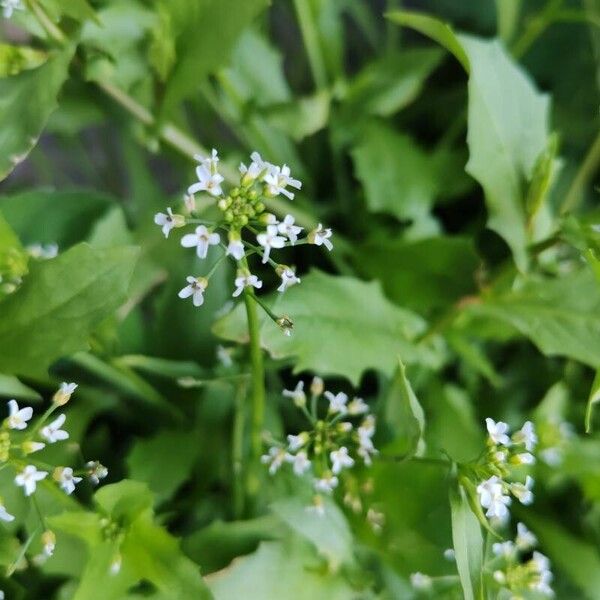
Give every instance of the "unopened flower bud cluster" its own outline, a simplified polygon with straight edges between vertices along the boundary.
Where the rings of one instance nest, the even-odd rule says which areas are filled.
[[[286,165],[278,166],[263,160],[257,152],[252,153],[249,166],[241,164],[239,168],[240,178],[239,184],[226,192],[222,186],[224,178],[218,171],[219,156],[214,149],[209,157],[195,156],[198,163],[196,173],[198,181],[190,186],[185,201],[187,216],[173,213],[172,209],[155,215],[155,223],[160,226],[166,238],[174,228],[182,228],[189,224],[197,224],[194,233],[186,233],[181,239],[181,245],[186,248],[195,248],[198,258],[205,259],[211,246],[219,247],[222,255],[209,273],[203,276],[191,275],[187,277],[187,284],[179,293],[179,298],[190,298],[195,306],[201,306],[212,275],[219,261],[228,257],[236,264],[237,271],[232,296],[236,297],[246,290],[257,290],[262,288],[263,282],[250,271],[248,260],[253,254],[260,257],[263,264],[270,264],[281,281],[277,289],[281,293],[301,281],[291,266],[277,262],[272,257],[272,251],[287,247],[304,244],[322,245],[331,251],[331,229],[324,228],[321,224],[302,238],[303,227],[296,225],[294,217],[288,214],[280,222],[274,214],[267,211],[266,200],[282,194],[292,201],[294,194],[289,188],[301,189],[301,182],[291,176],[290,168]],[[221,216],[212,222],[196,218],[196,197],[197,193],[204,193],[215,203]],[[291,330],[282,326],[285,332]]]
[[[32,498],[41,482],[52,481],[66,494],[71,495],[77,486],[85,476],[91,483],[96,484],[107,475],[107,469],[96,461],[88,462],[80,471],[68,466],[58,466],[52,469],[45,463],[39,462],[35,456],[47,446],[69,439],[69,432],[65,429],[66,415],[62,413],[50,420],[56,410],[68,403],[77,387],[76,383],[62,383],[53,397],[51,406],[41,417],[34,421],[32,407],[20,407],[15,399],[8,401],[8,415],[4,420],[0,429],[0,468],[11,466],[15,473],[14,484],[22,489],[25,496]],[[54,534],[49,530],[42,535],[43,553],[35,558],[38,563],[44,560],[53,553],[55,542]],[[0,520],[10,522],[15,518],[0,499]]]
[[[370,414],[368,405],[360,398],[356,397],[351,400],[343,391],[336,394],[324,389],[323,381],[319,378],[314,378],[307,396],[304,388],[304,384],[301,380],[293,390],[284,390],[283,395],[293,401],[297,408],[303,412],[310,426],[307,430],[287,436],[287,442],[274,443],[262,458],[262,462],[268,466],[269,473],[273,475],[285,465],[289,465],[295,475],[302,477],[308,474],[315,494],[312,509],[320,514],[324,513],[323,495],[331,495],[338,487],[346,472],[359,462],[367,466],[372,465],[372,457],[378,453],[372,442],[376,425],[374,416]],[[383,517],[372,511],[371,519],[379,527]],[[327,403],[326,408],[322,404]]]

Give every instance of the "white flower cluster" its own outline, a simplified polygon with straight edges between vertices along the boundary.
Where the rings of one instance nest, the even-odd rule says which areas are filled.
[[[506,480],[512,475],[511,467],[534,464],[535,458],[532,453],[536,446],[538,439],[533,424],[529,421],[525,422],[521,429],[509,436],[509,426],[503,422],[496,422],[490,418],[486,418],[486,425],[488,433],[486,463],[477,470],[484,479],[476,488],[481,506],[486,510],[486,516],[501,523],[506,521],[509,517],[508,507],[512,500],[511,496],[515,497],[521,503],[527,505],[532,503],[534,498],[532,490],[534,481],[528,474],[523,482],[510,482]]]
[[[368,405],[360,398],[350,399],[343,391],[336,394],[323,390],[323,381],[315,376],[310,387],[310,403],[308,403],[303,381],[298,382],[294,390],[284,390],[283,395],[291,399],[307,418],[311,426],[310,430],[287,436],[287,443],[275,443],[262,458],[262,462],[268,466],[269,472],[273,476],[285,463],[290,464],[295,475],[300,476],[310,473],[312,486],[316,494],[312,508],[320,514],[324,514],[324,506],[321,494],[332,494],[339,484],[343,473],[354,466],[359,458],[366,466],[372,465],[372,457],[378,453],[372,442],[375,431],[375,417],[370,414]],[[326,412],[319,407],[319,402],[323,399],[327,400]],[[382,521],[377,514],[371,513],[371,520]],[[362,419],[357,425],[350,420],[358,417]]]
[[[512,597],[521,597],[522,592],[531,591],[550,597],[555,594],[550,586],[553,579],[553,575],[550,569],[550,562],[548,558],[538,551],[534,551],[531,559],[524,561],[522,556],[529,553],[537,546],[537,537],[522,523],[518,523],[515,541],[509,541],[494,543],[491,549],[496,558],[494,565],[499,566],[497,560],[502,561],[502,568],[496,568],[493,573],[493,578],[498,584],[512,593]]]
[[[240,183],[226,194],[222,186],[224,178],[218,171],[219,156],[214,148],[209,157],[195,156],[198,163],[196,173],[198,181],[190,186],[185,200],[186,208],[192,217],[176,214],[169,207],[166,213],[156,213],[154,220],[167,238],[172,229],[183,227],[187,224],[197,224],[194,232],[185,234],[180,241],[184,248],[195,248],[198,258],[205,259],[211,246],[222,247],[221,259],[228,257],[236,263],[237,271],[232,296],[237,297],[246,289],[260,289],[263,283],[258,277],[250,272],[247,258],[254,254],[261,256],[263,264],[269,263],[281,280],[277,290],[281,292],[301,282],[292,267],[275,262],[271,257],[272,250],[303,244],[311,244],[332,250],[331,231],[320,224],[303,239],[299,237],[304,228],[295,224],[295,218],[289,214],[280,222],[273,213],[266,212],[265,200],[282,194],[291,200],[295,195],[288,188],[301,189],[301,182],[293,178],[287,165],[278,166],[263,160],[258,152],[252,152],[250,166],[240,165]],[[191,298],[195,306],[202,306],[213,268],[207,276],[187,276],[187,284],[179,293],[180,298]],[[205,193],[212,197],[221,213],[220,219],[209,221],[193,218],[196,208],[195,193]]]
[[[29,407],[20,407],[14,398],[8,402],[8,415],[3,422],[0,432],[0,468],[9,464],[16,472],[14,480],[15,485],[22,488],[25,496],[30,497],[35,493],[39,483],[47,478],[50,473],[47,466],[30,457],[49,445],[69,439],[69,434],[63,427],[67,418],[64,413],[59,414],[53,421],[47,422],[56,409],[68,402],[78,386],[74,383],[62,383],[58,391],[54,394],[50,408],[29,428],[33,415],[33,409]],[[88,462],[81,471],[75,471],[70,467],[59,466],[53,470],[52,478],[67,495],[72,494],[77,484],[82,481],[84,475],[94,484],[107,475],[107,469],[97,462]],[[54,548],[53,533],[46,531],[45,536],[43,556],[50,556]],[[0,501],[0,520],[9,522],[14,520],[14,516],[8,512],[2,501]]]
[[[7,19],[11,18],[15,10],[25,10],[21,0],[0,0],[0,6],[2,10],[3,17]]]

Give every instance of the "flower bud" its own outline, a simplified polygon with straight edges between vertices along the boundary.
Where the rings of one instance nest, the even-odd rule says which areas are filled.
[[[59,390],[55,393],[52,400],[55,405],[59,406],[63,406],[70,400],[71,396],[74,392],[78,385],[74,383],[69,383],[63,382],[60,386]]]
[[[286,336],[291,336],[292,331],[294,326],[293,322],[286,314],[277,319],[276,323],[282,331]]]
[[[324,383],[322,378],[315,376],[312,381],[310,387],[310,391],[312,395],[317,396],[322,395],[324,388]]]
[[[25,455],[31,454],[38,451],[43,449],[46,445],[44,443],[32,441],[26,441],[21,446],[22,450]]]

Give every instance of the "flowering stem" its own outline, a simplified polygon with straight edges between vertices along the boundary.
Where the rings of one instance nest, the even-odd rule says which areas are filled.
[[[244,401],[247,389],[247,379],[243,378],[237,386],[235,396],[235,409],[232,438],[233,504],[234,519],[239,519],[243,516],[245,500],[244,497],[243,474],[244,428],[245,430],[245,405]]]
[[[262,450],[262,435],[265,407],[265,381],[263,357],[260,342],[259,321],[254,293],[251,287],[246,287],[244,291],[244,297],[248,326],[250,350],[252,387],[251,465],[251,469],[248,475],[247,484],[248,495],[252,498],[257,494],[259,485],[258,472]]]

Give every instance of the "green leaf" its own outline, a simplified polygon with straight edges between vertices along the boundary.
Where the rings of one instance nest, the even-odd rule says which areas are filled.
[[[327,91],[322,91],[310,96],[302,97],[290,103],[279,106],[270,106],[266,117],[271,124],[289,135],[296,141],[301,141],[305,138],[311,136],[325,127],[329,119],[331,100],[331,94]]]
[[[20,279],[27,271],[28,257],[23,248],[19,239],[0,211],[0,282],[5,279],[9,282]]]
[[[167,112],[180,101],[194,92],[205,77],[225,63],[239,35],[268,4],[270,0],[246,0],[240,3],[236,0],[204,0],[200,2],[190,2],[186,0],[164,0],[163,4],[170,15],[175,38],[177,61],[174,66],[167,84],[164,101],[164,108]]]
[[[97,505],[108,515],[113,519],[126,524],[132,523],[136,519],[145,511],[151,508],[153,503],[153,497],[146,483],[129,480],[122,480],[117,483],[103,486],[96,492],[94,498]]]
[[[69,64],[73,54],[73,47],[51,55],[47,62],[37,68],[21,72],[17,75],[0,79],[0,181],[6,178],[18,163],[23,161],[36,143],[44,128],[49,117],[57,106],[57,97],[67,77]]]
[[[82,243],[54,259],[32,264],[30,272],[19,289],[0,303],[0,369],[5,372],[38,376],[44,376],[51,363],[59,358],[87,348],[89,337],[93,329],[114,312],[126,298],[127,291],[137,256],[137,248],[125,247],[103,250],[95,250]]]
[[[247,600],[260,600],[292,597],[296,600],[313,600],[317,599],[338,600],[347,600],[356,596],[356,591],[351,588],[339,574],[325,574],[309,566],[313,555],[306,547],[296,542],[291,541],[287,543],[279,542],[263,542],[254,554],[238,560],[231,566],[223,571],[215,573],[207,577],[207,582],[216,600],[230,600],[234,598],[243,598]],[[372,598],[370,594],[361,594],[360,598]]]
[[[483,539],[479,522],[472,512],[463,490],[456,482],[450,489],[450,498],[453,544],[455,552],[457,569],[459,574],[465,600],[473,600],[483,598],[482,581],[483,557]]]
[[[426,322],[414,313],[395,306],[385,299],[377,282],[366,283],[350,277],[335,277],[315,270],[302,278],[302,284],[292,288],[272,302],[272,310],[279,315],[286,314],[294,321],[294,330],[290,337],[284,336],[281,331],[271,320],[262,315],[261,343],[275,359],[294,357],[296,363],[295,372],[310,370],[323,375],[338,375],[346,377],[356,386],[363,372],[370,368],[391,375],[397,366],[397,356],[407,363],[439,364],[440,355],[434,346],[414,343],[415,338],[426,329]],[[248,334],[243,305],[239,305],[234,311],[217,322],[213,329],[216,334],[231,341],[247,342]]]
[[[0,78],[17,75],[20,72],[38,67],[46,61],[48,56],[46,52],[25,46],[15,46],[8,44],[0,43]]]
[[[441,236],[414,241],[409,241],[402,239],[392,239],[372,240],[358,247],[356,253],[356,267],[362,275],[381,281],[387,297],[402,306],[424,314],[447,307],[463,297],[476,291],[475,274],[479,261],[471,239],[459,237]]]
[[[12,398],[19,398],[32,401],[38,401],[42,399],[41,395],[36,391],[23,384],[16,377],[2,374],[0,374],[0,396]]]
[[[437,19],[421,13],[408,11],[393,11],[386,14],[386,18],[400,25],[409,27],[422,33],[440,44],[453,54],[468,73],[470,69],[470,65],[469,58],[453,30],[450,26]]]
[[[386,447],[386,451],[392,451],[400,454],[407,459],[415,455],[422,455],[425,449],[424,439],[425,419],[423,410],[407,378],[404,364],[400,361],[390,390],[387,395],[384,407],[384,416],[386,423],[392,427],[394,438],[390,444]]]
[[[600,369],[598,369],[596,373],[588,399],[587,404],[585,419],[585,427],[586,433],[591,433],[592,429],[592,419],[593,409],[595,404],[600,403]]]
[[[546,518],[538,515],[529,510],[524,520],[532,529],[539,540],[542,548],[547,553],[558,570],[566,575],[584,593],[586,598],[593,600],[600,600],[600,555],[598,551],[597,544],[584,541],[563,528],[559,523],[560,518]]]
[[[344,563],[352,562],[353,538],[347,521],[343,513],[333,501],[326,499],[326,519],[312,511],[307,511],[305,502],[298,498],[289,498],[278,501],[271,505],[272,512],[285,522],[295,533],[313,543],[319,554],[326,559],[331,569],[335,571]]]
[[[397,133],[392,129],[382,124],[373,123],[362,132],[359,143],[351,150],[358,178],[364,187],[367,204],[371,211],[389,213],[402,220],[427,221],[432,219],[429,214],[437,191],[436,174],[434,164],[409,136]]]
[[[482,302],[470,304],[465,310],[467,315],[508,324],[530,339],[544,354],[551,356],[564,356],[580,361],[596,369],[600,363],[600,291],[592,273],[587,269],[583,269],[558,279],[527,278],[517,289],[494,294],[484,298]]]

